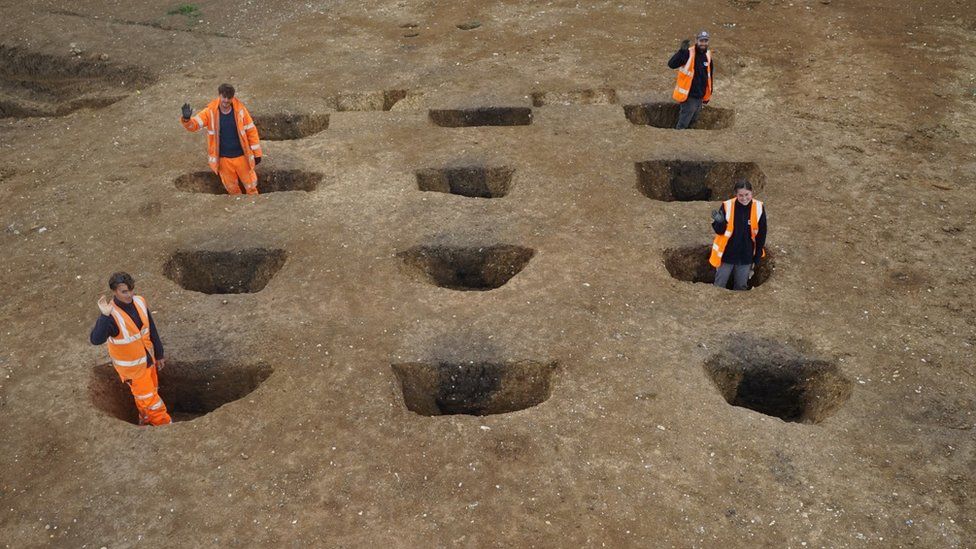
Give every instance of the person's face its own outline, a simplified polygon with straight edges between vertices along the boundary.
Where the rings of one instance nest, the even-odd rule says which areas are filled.
[[[748,205],[751,201],[753,197],[752,191],[747,189],[739,189],[736,193],[736,198],[740,204],[744,205]]]
[[[699,38],[696,43],[699,50],[704,51],[708,50],[709,44],[709,39],[707,38]]]
[[[226,111],[230,109],[232,104],[232,99],[221,95],[219,97],[220,101],[219,105],[222,111]]]
[[[128,287],[128,285],[123,283],[116,286],[116,289],[113,291],[114,297],[123,303],[131,303],[133,299],[133,293],[132,289]]]

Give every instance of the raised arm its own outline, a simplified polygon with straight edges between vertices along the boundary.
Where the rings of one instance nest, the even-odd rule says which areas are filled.
[[[195,114],[191,114],[192,111],[188,103],[185,103],[182,108],[181,117],[181,123],[187,131],[195,132],[209,125],[210,113],[209,109],[204,109]]]
[[[685,39],[681,44],[680,48],[672,56],[668,62],[668,67],[672,69],[676,69],[687,63],[690,54],[688,50],[690,46],[690,40]]]

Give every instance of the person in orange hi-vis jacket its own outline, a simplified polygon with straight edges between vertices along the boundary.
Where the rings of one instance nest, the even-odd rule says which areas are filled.
[[[158,392],[159,385],[157,371],[163,369],[166,363],[161,340],[145,299],[134,294],[134,280],[127,272],[116,272],[109,279],[109,287],[115,295],[110,299],[102,295],[97,302],[101,314],[90,334],[90,342],[96,346],[107,342],[112,363],[121,379],[129,388],[134,398],[139,417],[139,424],[157,426],[172,423],[171,418],[163,401]]]
[[[239,183],[243,185],[247,194],[258,194],[258,181],[255,167],[262,161],[262,152],[258,132],[249,112],[235,96],[235,87],[225,83],[218,86],[218,97],[212,101],[202,110],[194,115],[189,104],[185,103],[182,107],[181,123],[188,131],[195,132],[203,129],[207,132],[208,148],[208,162],[211,169],[217,174],[228,193],[234,195],[241,194]]]
[[[679,104],[679,115],[675,129],[687,129],[693,127],[704,105],[708,104],[712,96],[713,84],[714,63],[712,51],[709,49],[710,35],[707,31],[701,30],[696,37],[695,45],[691,45],[691,40],[684,40],[676,53],[668,61],[669,68],[677,70],[676,84],[672,96]]]

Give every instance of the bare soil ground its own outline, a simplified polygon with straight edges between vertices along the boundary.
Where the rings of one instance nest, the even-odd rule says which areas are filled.
[[[631,2],[217,2],[202,0],[190,15],[166,15],[175,4],[85,1],[0,2],[0,273],[0,541],[8,547],[262,546],[775,547],[976,547],[976,324],[976,226],[976,16],[967,0],[763,0]],[[162,393],[179,421],[168,428],[139,429],[101,349],[86,342],[108,274],[120,268],[132,272],[160,327],[171,368],[161,373]],[[751,292],[733,293],[705,284],[694,254],[711,239],[708,215],[739,165],[762,177],[774,264]],[[233,82],[267,138],[261,176],[272,192],[240,199],[221,195],[206,170],[203,136],[185,133],[177,120],[183,101],[202,108],[222,81]],[[680,41],[701,28],[712,30],[718,88],[703,122],[721,129],[667,130],[673,73],[664,64]]]

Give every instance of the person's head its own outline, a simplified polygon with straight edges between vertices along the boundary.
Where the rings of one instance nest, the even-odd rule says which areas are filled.
[[[734,190],[735,198],[743,205],[748,205],[752,201],[753,195],[753,191],[751,183],[745,180],[740,180],[734,184]]]
[[[132,302],[134,291],[134,280],[131,275],[125,272],[116,272],[110,276],[108,284],[113,293],[115,298],[124,303],[128,303]]]
[[[707,31],[703,30],[698,33],[696,37],[696,45],[698,50],[703,52],[708,50],[710,39],[710,35]]]
[[[220,101],[220,107],[225,110],[230,107],[235,94],[235,89],[231,84],[223,83],[218,88],[218,93]]]

